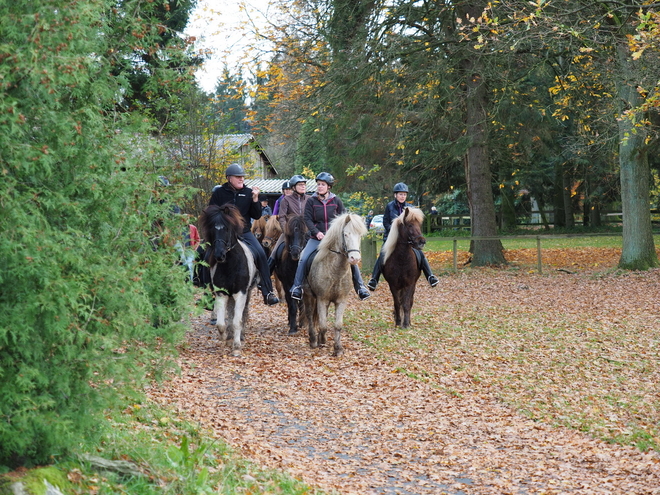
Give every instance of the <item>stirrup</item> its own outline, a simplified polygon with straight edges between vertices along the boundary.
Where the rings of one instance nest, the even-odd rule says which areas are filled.
[[[367,285],[367,286],[371,291],[375,291],[378,283],[373,277],[372,279],[370,279]]]
[[[303,292],[301,287],[300,286],[296,286],[291,289],[291,298],[300,301],[302,300],[302,296]]]
[[[271,292],[264,296],[264,302],[269,306],[275,305],[279,303],[279,299],[275,294],[275,293],[271,291]]]

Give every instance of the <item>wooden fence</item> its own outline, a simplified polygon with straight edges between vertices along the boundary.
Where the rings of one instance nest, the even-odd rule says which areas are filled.
[[[574,238],[587,237],[622,237],[622,233],[579,233],[577,234],[564,234],[524,235],[477,236],[443,237],[443,240],[452,240],[452,246],[453,268],[454,272],[458,272],[458,241],[464,241],[495,240],[536,239],[537,259],[537,269],[539,274],[543,274],[542,261],[542,241],[545,239]],[[378,254],[377,245],[377,239],[370,237],[365,237],[362,242],[362,266],[363,270],[371,270],[376,260]]]

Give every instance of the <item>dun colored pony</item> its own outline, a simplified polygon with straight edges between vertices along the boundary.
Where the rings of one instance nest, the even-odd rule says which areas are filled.
[[[354,214],[347,213],[334,218],[325,236],[319,245],[318,251],[312,262],[309,272],[303,285],[304,302],[308,323],[310,348],[326,345],[326,333],[328,329],[328,310],[331,303],[335,305],[334,339],[334,348],[333,355],[338,356],[343,355],[343,348],[341,344],[341,331],[343,324],[343,317],[348,298],[353,292],[353,286],[350,265],[355,265],[361,260],[360,239],[368,232],[362,217]]]
[[[393,297],[395,326],[405,328],[410,327],[410,317],[417,281],[421,273],[418,261],[414,249],[422,249],[426,242],[422,234],[421,228],[424,216],[421,209],[406,207],[402,213],[393,221],[391,229],[383,248],[383,264],[382,273],[388,284]]]
[[[215,297],[214,313],[217,327],[223,342],[233,335],[232,355],[240,356],[241,334],[247,321],[250,295],[259,278],[252,252],[239,238],[243,230],[243,219],[239,211],[232,205],[209,205],[202,214],[200,220],[204,240],[209,243],[204,260],[209,264],[211,277],[211,289]]]
[[[269,252],[264,245],[264,238],[266,227],[267,221],[273,217],[269,215],[265,215],[253,221],[251,228],[251,231],[255,237],[264,248],[268,257]]]
[[[269,218],[264,227],[264,231],[263,237],[260,241],[268,257],[271,253],[271,251],[282,233],[282,229],[278,217],[273,215]]]
[[[288,309],[289,336],[297,333],[298,325],[297,317],[303,304],[291,298],[291,290],[301,253],[307,242],[307,236],[308,230],[303,218],[300,214],[289,218],[286,224],[285,231],[285,240],[281,258],[277,263],[275,267],[275,274],[282,284]]]

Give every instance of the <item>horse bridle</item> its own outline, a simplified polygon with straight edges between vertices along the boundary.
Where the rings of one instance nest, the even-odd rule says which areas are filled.
[[[346,242],[344,237],[342,234],[342,249],[341,251],[337,251],[330,249],[330,251],[336,254],[345,255],[348,259],[350,251],[351,252],[356,252],[361,253],[360,249],[347,249]]]
[[[221,246],[222,248],[226,248],[225,253],[229,252],[236,246],[237,242],[232,243],[228,242],[224,239],[220,239],[216,237],[214,240],[214,249],[216,243],[222,243]],[[226,227],[223,225],[221,226],[215,225],[215,230],[221,230]]]
[[[275,241],[276,240],[269,236],[264,236],[262,243],[262,245],[264,241],[269,240],[271,243]]]

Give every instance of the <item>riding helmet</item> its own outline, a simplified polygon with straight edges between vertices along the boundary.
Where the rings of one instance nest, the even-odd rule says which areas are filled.
[[[225,176],[237,176],[242,177],[246,176],[246,173],[244,169],[237,163],[233,163],[228,166],[225,173]]]
[[[289,182],[287,179],[282,185],[282,191],[284,191],[286,189],[291,189],[291,187]]]
[[[327,183],[329,187],[333,187],[335,179],[334,178],[330,173],[324,172],[320,172],[316,177],[316,181],[322,181]]]
[[[306,179],[301,175],[295,175],[288,180],[289,184],[289,187],[293,189],[297,184],[301,182],[305,182],[306,184]]]
[[[408,193],[409,192],[408,187],[405,183],[401,182],[394,185],[393,192],[396,193],[400,192],[404,192]]]

